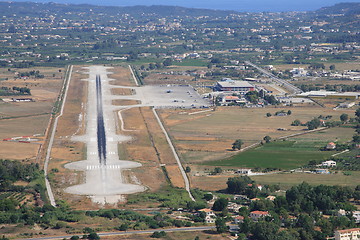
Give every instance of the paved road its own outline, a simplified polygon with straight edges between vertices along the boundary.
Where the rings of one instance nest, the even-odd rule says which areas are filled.
[[[298,88],[286,81],[282,79],[278,78],[273,74],[263,69],[252,63],[248,61],[245,61],[245,64],[249,65],[255,68],[259,71],[265,75],[266,75],[271,78],[271,79],[279,84],[283,87],[290,91],[292,95],[293,94],[298,94],[303,92],[302,90]]]
[[[216,228],[213,226],[205,226],[203,227],[196,227],[180,228],[160,229],[148,230],[134,231],[114,232],[102,233],[98,233],[99,237],[114,236],[128,235],[139,234],[151,234],[156,231],[172,232],[191,231],[198,231],[213,230]],[[61,236],[43,237],[36,238],[32,238],[22,239],[25,240],[53,240],[70,238],[70,237],[74,235],[65,235]],[[76,236],[82,237],[82,235],[78,235]]]
[[[70,83],[73,66],[71,64],[68,69],[69,74],[67,75],[67,79],[64,80],[64,84],[63,88],[65,92],[63,96],[62,104],[60,113],[55,119],[50,138],[45,159],[44,167],[45,183],[47,191],[47,194],[49,198],[50,204],[56,208],[56,204],[54,196],[49,182],[47,177],[49,160],[50,160],[51,152],[57,127],[58,122],[59,118],[63,115],[64,106],[66,101],[69,85]],[[60,94],[63,92],[62,90]]]
[[[156,111],[154,107],[153,110],[152,108],[153,112],[165,136],[170,147],[177,162],[179,168],[183,177],[185,184],[185,188],[189,195],[192,201],[196,201],[195,200],[191,193],[190,189],[190,185],[189,180],[187,176],[181,163],[180,159],[170,138],[166,130],[161,121],[161,120]]]

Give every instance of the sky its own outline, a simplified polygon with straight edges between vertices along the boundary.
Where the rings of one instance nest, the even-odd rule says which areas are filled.
[[[251,12],[257,12],[270,11],[274,12],[283,11],[307,11],[316,10],[322,7],[331,6],[337,3],[344,2],[360,2],[360,0],[100,0],[102,1],[94,0],[50,0],[52,1],[44,0],[31,0],[29,1],[42,2],[50,2],[65,3],[82,4],[86,3],[96,5],[119,6],[149,5],[167,5],[188,7],[213,9],[242,11]],[[26,1],[24,0],[14,0],[17,1]]]

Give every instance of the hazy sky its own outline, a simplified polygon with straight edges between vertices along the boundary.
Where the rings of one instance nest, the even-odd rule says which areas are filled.
[[[51,2],[80,4],[85,3],[97,5],[127,6],[140,5],[172,5],[188,7],[231,10],[242,11],[260,12],[263,11],[302,11],[315,10],[325,6],[331,6],[340,2],[360,2],[360,0],[100,0],[102,1],[94,0],[51,0]],[[31,0],[38,2],[50,2],[47,0]],[[14,0],[17,1],[26,1],[24,0]]]

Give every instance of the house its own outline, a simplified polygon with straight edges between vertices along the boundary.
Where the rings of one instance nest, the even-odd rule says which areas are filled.
[[[332,150],[336,149],[336,144],[333,142],[331,142],[327,144],[326,149],[328,150]]]
[[[234,213],[238,212],[241,207],[242,207],[244,206],[236,203],[231,202],[229,203],[228,204],[228,211],[231,212],[236,212]]]
[[[248,92],[251,91],[255,91],[255,87],[251,84],[246,81],[238,81],[230,80],[227,80],[218,82],[217,83],[214,88],[215,91],[234,92],[240,93],[240,94],[244,95]]]
[[[277,196],[274,196],[270,195],[265,198],[271,201],[274,201],[276,197]]]
[[[336,167],[336,162],[332,160],[327,160],[329,161],[325,161],[321,163],[321,166],[332,167]]]
[[[270,215],[268,211],[252,211],[250,214],[250,218],[254,221],[258,221],[258,220],[267,216],[271,216]]]
[[[262,199],[258,198],[253,198],[249,200],[252,202],[255,201],[260,201]]]
[[[339,230],[335,231],[334,236],[335,234],[335,240],[360,240],[360,228],[355,228],[351,229]]]
[[[354,219],[356,223],[360,223],[360,211],[356,211],[348,212],[342,209],[341,209],[337,212],[337,216],[339,216],[339,217],[348,215],[352,214],[352,216]]]
[[[350,108],[354,106],[355,104],[355,102],[344,102],[346,103],[341,103],[337,106],[340,108]]]
[[[241,101],[239,97],[237,96],[225,96],[222,98],[222,102],[223,104],[234,103],[239,103]]]
[[[215,220],[216,216],[214,212],[210,209],[201,209],[197,211],[200,212],[204,212],[206,214],[205,217],[205,222],[208,223],[215,223]]]
[[[249,198],[245,195],[234,195],[234,200],[247,200],[248,202]]]
[[[237,224],[242,223],[244,221],[244,217],[242,216],[236,216],[234,219],[234,223]]]
[[[243,169],[239,169],[236,171],[234,172],[237,174],[241,174],[248,175],[252,174],[252,170],[250,169],[245,168]]]

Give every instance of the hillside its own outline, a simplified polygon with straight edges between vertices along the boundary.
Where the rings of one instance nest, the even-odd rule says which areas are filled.
[[[329,7],[324,7],[316,11],[316,13],[320,14],[331,15],[341,14],[348,15],[356,15],[360,14],[360,3],[340,3]]]
[[[159,17],[173,16],[176,17],[190,16],[194,17],[201,16],[216,16],[220,17],[229,15],[236,12],[232,11],[215,10],[205,9],[189,8],[174,6],[162,6],[158,5],[148,6],[134,6],[128,7],[106,6],[99,6],[84,4],[79,5],[71,4],[47,3],[19,2],[0,2],[0,13],[2,16],[6,16],[10,14],[24,15],[31,16],[45,14],[63,14],[71,12],[72,13],[86,13],[90,15],[95,14],[104,14],[117,15],[130,14],[134,16],[155,15]]]

